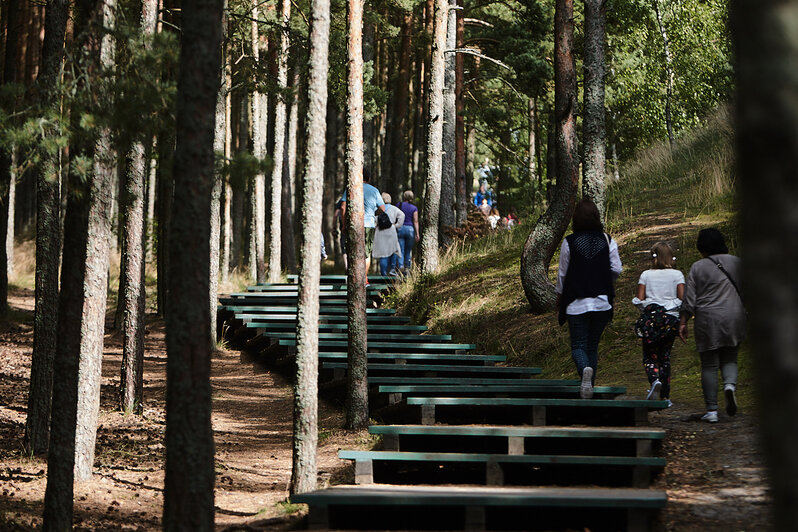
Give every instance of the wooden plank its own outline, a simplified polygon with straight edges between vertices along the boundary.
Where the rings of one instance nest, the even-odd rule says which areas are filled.
[[[273,284],[254,285],[246,287],[248,292],[292,291],[298,291],[298,285],[295,283],[277,283]],[[319,289],[322,293],[329,291],[340,291],[348,289],[346,283],[333,283],[329,284],[320,284]],[[388,289],[392,286],[387,284],[370,283],[367,289],[367,293],[378,293]]]
[[[459,384],[468,385],[479,385],[500,384],[508,386],[528,386],[537,385],[546,386],[550,385],[561,386],[578,385],[580,381],[576,380],[540,379],[534,379],[529,376],[522,378],[518,378],[514,375],[502,378],[480,378],[458,377],[423,377],[407,375],[405,376],[374,376],[368,378],[370,384],[380,385],[384,384],[388,385],[397,384],[420,385],[438,385],[436,384],[449,385]],[[470,354],[464,356],[476,356]]]
[[[657,457],[602,456],[580,455],[542,455],[518,454],[453,453],[384,451],[365,451],[339,450],[339,458],[346,460],[367,461],[438,462],[492,462],[514,464],[567,465],[631,466],[664,467],[667,462],[665,458]]]
[[[415,342],[409,341],[401,343],[392,342],[372,341],[367,339],[367,344],[368,348],[379,349],[395,349],[404,348],[422,351],[422,350],[435,351],[461,351],[472,350],[476,348],[475,344],[458,344]],[[336,347],[341,347],[346,348],[349,342],[345,340],[319,340],[318,346],[331,348]],[[281,339],[277,342],[281,346],[296,346],[296,340],[288,339]]]
[[[424,486],[374,486],[338,486],[299,495],[291,495],[291,502],[325,506],[333,505],[421,506],[556,507],[635,508],[659,509],[667,504],[667,494],[660,490],[628,488],[563,488],[555,487],[535,488]]]
[[[540,374],[541,368],[519,367],[491,366],[436,365],[411,365],[381,364],[377,363],[375,364],[368,364],[367,369],[371,371],[414,372],[443,372],[472,373],[519,375],[525,375]],[[342,362],[323,362],[322,367],[326,369],[346,369],[347,364]]]
[[[467,397],[412,397],[407,399],[407,404],[420,405],[452,405],[497,406],[545,406],[595,408],[641,408],[651,410],[663,409],[669,407],[666,400],[643,400],[621,399],[614,400],[594,399],[577,399],[527,398],[489,398]]]
[[[466,384],[460,385],[380,385],[379,391],[387,393],[400,393],[417,395],[442,394],[494,394],[509,393],[516,394],[531,393],[542,394],[547,393],[578,394],[580,385],[548,385],[542,384],[524,385],[520,384],[509,385],[503,384],[473,385]],[[596,386],[593,394],[602,395],[620,395],[626,393],[626,387]]]
[[[507,359],[502,355],[453,354],[449,353],[368,353],[368,358],[375,360],[424,360],[457,361],[480,362],[502,362]],[[318,358],[328,360],[347,359],[347,353],[343,352],[320,352]]]
[[[427,330],[427,327],[422,325],[396,324],[368,324],[369,331],[376,331],[405,332],[409,335],[413,334],[417,335]],[[290,331],[296,331],[296,320],[273,323],[269,317],[269,321],[259,321],[255,320],[246,322],[245,326],[249,328],[267,330]],[[348,323],[319,323],[319,331],[329,332],[340,331],[348,331]]]
[[[235,313],[246,313],[267,315],[271,313],[280,314],[295,314],[298,308],[294,305],[250,305],[222,305],[223,310]],[[320,310],[320,317],[329,314],[334,315],[347,314],[347,306],[322,306]],[[386,309],[366,308],[367,315],[392,315],[396,313],[396,309]]]
[[[463,425],[459,426],[439,425],[434,426],[418,425],[371,425],[368,433],[386,435],[407,435],[454,436],[458,437],[473,436],[489,436],[535,438],[578,438],[601,439],[633,439],[642,441],[663,439],[665,435],[664,429],[613,427],[566,427],[550,426],[544,427],[512,426]]]
[[[238,312],[234,314],[235,319],[248,323],[291,322],[295,325],[297,320],[296,313],[271,313],[267,314],[259,313]],[[379,315],[367,314],[367,320],[370,327],[372,323],[399,324],[408,323],[411,321],[409,316],[387,315]],[[346,324],[348,319],[348,315],[320,315],[320,324],[329,323],[341,323]]]
[[[433,335],[399,334],[385,333],[377,331],[373,333],[369,329],[367,338],[375,340],[390,340],[403,343],[416,342],[446,342],[451,340],[451,335]],[[321,340],[346,340],[348,337],[348,333],[332,332],[320,332],[317,337]],[[296,332],[280,332],[264,331],[262,334],[271,338],[278,339],[287,339],[291,340],[296,338]],[[472,345],[470,344],[458,344],[461,345]]]

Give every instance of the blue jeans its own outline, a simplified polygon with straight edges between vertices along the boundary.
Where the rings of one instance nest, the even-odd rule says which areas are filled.
[[[380,275],[386,276],[392,271],[396,268],[397,264],[401,263],[401,258],[396,254],[386,257],[382,257],[379,259]]]
[[[581,378],[585,367],[593,367],[593,380],[595,384],[598,356],[598,346],[602,332],[611,319],[612,311],[599,311],[567,316],[570,333],[572,356],[580,378]]]
[[[412,259],[412,250],[415,243],[415,228],[411,225],[403,225],[398,230],[398,237],[403,260],[403,265],[401,259],[398,265],[404,269],[410,268]]]

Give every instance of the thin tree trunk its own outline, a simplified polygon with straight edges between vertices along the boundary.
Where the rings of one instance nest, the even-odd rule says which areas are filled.
[[[271,179],[270,249],[268,282],[275,283],[280,281],[282,270],[281,265],[282,241],[282,212],[283,200],[282,196],[283,180],[283,173],[287,124],[286,115],[287,106],[284,95],[280,95],[276,99],[274,131],[275,138],[273,156],[273,165]],[[290,20],[291,5],[290,0],[280,0],[281,29],[280,46],[277,62],[277,88],[284,92],[288,85],[288,59],[290,42],[288,33]]]
[[[146,246],[146,262],[152,263],[155,251],[155,214],[157,183],[157,161],[153,158],[148,159],[147,196],[147,206],[146,229],[145,235],[147,243]],[[152,138],[150,147],[154,154],[156,151],[155,138]]]
[[[222,208],[223,223],[221,233],[222,242],[221,247],[221,283],[226,285],[229,281],[229,277],[231,266],[232,241],[233,237],[232,208],[232,201],[233,191],[228,176],[224,181]],[[225,127],[224,156],[225,165],[229,163],[232,152],[232,64],[227,47],[224,51],[223,60],[225,67],[225,113],[224,117]],[[225,28],[227,36],[230,32],[230,25],[229,20]]]
[[[361,429],[366,427],[368,422],[367,347],[366,298],[366,286],[367,278],[365,248],[363,183],[363,75],[362,32],[363,0],[347,0],[347,131],[346,154],[347,186],[347,244],[348,266],[347,274],[348,292],[348,362],[346,427],[350,429]]]
[[[413,13],[410,9],[404,15],[401,30],[401,40],[398,69],[393,96],[393,120],[390,163],[391,174],[389,188],[396,199],[400,197],[407,172],[407,143],[409,91],[411,58],[412,49]]]
[[[169,268],[169,236],[171,231],[172,215],[172,208],[174,201],[174,185],[172,173],[175,140],[172,131],[167,128],[161,131],[157,141],[158,161],[157,191],[158,195],[157,270],[158,315],[165,316],[168,310],[167,295]]]
[[[253,192],[250,197],[250,211],[249,268],[251,278],[259,283],[266,282],[264,260],[265,248],[265,176],[261,171],[254,177]],[[267,115],[264,99],[256,88],[252,94],[251,102],[253,155],[260,160],[265,156],[266,137],[267,133],[264,127],[264,119]],[[253,0],[251,29],[252,51],[254,62],[259,65],[261,58],[261,51],[262,45],[258,27],[259,7],[260,0]],[[260,80],[256,76],[255,83]]]
[[[36,189],[37,211],[34,334],[34,340],[25,434],[25,448],[29,453],[42,453],[48,450],[51,405],[53,390],[53,376],[57,334],[59,301],[58,290],[58,276],[61,241],[61,197],[59,173],[59,154],[45,153],[34,170]],[[64,40],[69,12],[69,0],[52,0],[47,3],[43,49],[42,66],[37,82],[41,107],[57,113],[60,108],[56,96],[64,50]]]
[[[606,132],[605,115],[605,0],[585,0],[584,99],[583,138],[584,154],[582,196],[594,200],[603,221],[605,212]]]
[[[538,170],[536,166],[537,158],[537,141],[536,137],[537,123],[536,98],[529,98],[528,103],[528,126],[529,130],[528,135],[528,162],[529,182],[534,185],[537,184],[538,178]]]
[[[455,140],[456,144],[455,157],[455,170],[457,193],[457,227],[464,225],[467,219],[468,189],[468,183],[466,169],[464,105],[463,91],[464,87],[464,55],[457,53],[455,59],[455,97],[456,103]],[[456,41],[456,49],[464,48],[464,19],[462,10],[457,10]],[[458,6],[462,7],[464,0],[458,0]]]
[[[327,82],[330,17],[330,0],[313,0],[311,7],[308,97],[306,132],[305,173],[302,185],[302,199],[303,213],[301,217],[300,262],[297,326],[297,351],[296,358],[297,372],[294,399],[293,464],[292,471],[291,494],[304,493],[316,489],[317,479],[318,401],[317,397],[318,379],[318,340],[319,284],[321,252],[322,204],[323,196],[327,106]]]
[[[440,243],[445,246],[449,244],[450,239],[443,231],[443,227],[452,227],[456,225],[456,215],[455,188],[456,176],[455,171],[456,139],[455,135],[456,119],[456,82],[455,53],[444,54],[445,71],[444,76],[443,103],[443,132],[440,213],[440,231],[439,235]],[[445,49],[453,51],[456,47],[456,0],[448,0]]]
[[[673,147],[674,141],[674,137],[672,119],[672,105],[674,82],[674,75],[673,62],[670,47],[670,43],[664,23],[661,14],[659,6],[659,0],[652,0],[652,4],[658,26],[663,42],[663,52],[665,61],[666,73],[666,94],[665,111],[666,127],[670,146]]]
[[[375,165],[375,155],[377,152],[375,145],[379,140],[375,134],[376,124],[376,118],[373,116],[368,118],[364,118],[363,130],[364,142],[364,168],[367,168],[373,176],[377,167]],[[363,53],[364,63],[371,63],[374,73],[372,83],[378,84],[377,69],[378,64],[375,60],[375,28],[373,23],[365,22],[363,32]]]
[[[439,255],[438,233],[439,229],[439,215],[441,199],[441,189],[443,117],[444,68],[445,70],[444,52],[446,44],[447,6],[446,0],[435,0],[434,25],[429,96],[428,127],[426,157],[426,187],[421,244],[421,265],[423,273],[432,274],[438,269]]]
[[[798,456],[795,451],[798,434],[798,370],[795,364],[798,354],[795,323],[798,318],[798,292],[794,277],[794,267],[798,254],[798,234],[795,229],[795,205],[798,195],[795,185],[795,170],[798,163],[798,110],[795,105],[795,96],[798,86],[794,68],[798,60],[798,44],[794,37],[798,2],[736,0],[731,3],[730,24],[736,47],[737,96],[736,101],[736,157],[740,188],[743,265],[743,286],[751,336],[752,357],[757,367],[758,410],[763,448],[769,468],[769,478],[774,509],[771,524],[773,531],[798,530],[798,484],[795,480],[798,469]]]
[[[166,317],[167,365],[167,389],[166,452],[163,529],[210,531],[214,528],[214,448],[211,423],[210,348],[208,343],[210,319],[208,303],[209,286],[210,222],[211,200],[214,177],[214,128],[221,64],[222,24],[223,0],[197,0],[182,6],[182,35],[177,100],[176,146],[174,161],[175,199],[170,254],[169,312]]]
[[[15,272],[15,257],[14,248],[15,226],[16,188],[16,155],[13,149],[11,151],[11,171],[9,175],[8,190],[8,208],[6,234],[6,253],[7,275],[9,277],[13,276]]]
[[[294,227],[295,213],[299,210],[294,201],[296,194],[296,161],[298,122],[298,95],[300,79],[296,71],[292,84],[293,88],[285,143],[285,155],[283,159],[283,176],[282,197],[281,224],[282,264],[292,274],[297,272],[295,231]]]
[[[578,172],[579,161],[576,134],[576,123],[577,93],[573,49],[574,24],[573,19],[573,0],[557,0],[555,6],[555,51],[554,55],[557,183],[553,200],[544,214],[533,227],[523,249],[521,263],[521,276],[525,294],[534,312],[546,312],[553,308],[555,301],[554,288],[548,279],[548,266],[570,222],[575,203],[579,177]]]
[[[612,145],[613,171],[614,182],[620,181],[620,175],[619,166],[620,166],[617,154],[616,144],[613,140]]]
[[[338,157],[338,112],[333,98],[327,98],[325,148],[325,181],[323,191],[322,236],[325,240],[328,252],[332,249],[336,267],[344,267],[343,256],[347,251],[341,248],[341,225],[335,218],[335,206],[341,193],[341,188],[337,186],[337,178],[340,178],[340,170],[337,163]]]

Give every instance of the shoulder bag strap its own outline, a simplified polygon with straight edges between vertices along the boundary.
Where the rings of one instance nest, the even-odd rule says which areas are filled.
[[[715,264],[720,271],[725,275],[735,289],[738,294],[744,305],[744,301],[742,295],[738,286],[731,276],[728,272],[719,261],[710,257],[705,257]]]

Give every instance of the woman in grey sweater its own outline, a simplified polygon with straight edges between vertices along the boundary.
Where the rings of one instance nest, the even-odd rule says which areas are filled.
[[[696,246],[703,258],[692,265],[687,279],[682,307],[679,333],[682,340],[687,340],[688,334],[687,324],[691,316],[695,318],[694,331],[697,349],[700,355],[702,368],[702,385],[707,411],[701,419],[711,423],[718,422],[718,404],[717,397],[719,368],[723,379],[727,413],[732,416],[736,413],[737,353],[745,331],[745,312],[739,288],[740,284],[741,262],[739,258],[729,254],[723,236],[717,229],[709,228],[699,232]]]

